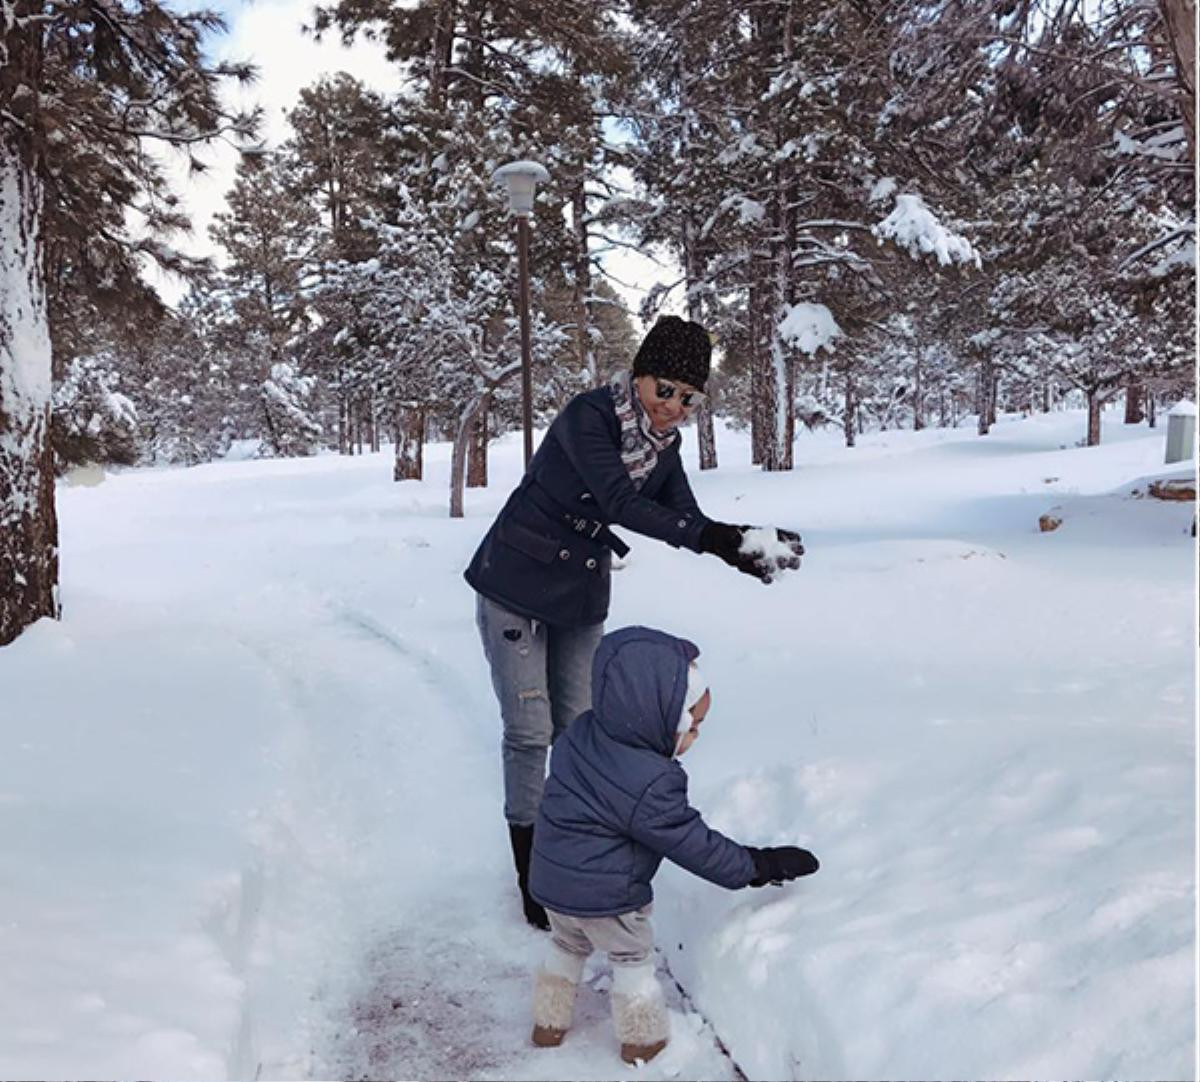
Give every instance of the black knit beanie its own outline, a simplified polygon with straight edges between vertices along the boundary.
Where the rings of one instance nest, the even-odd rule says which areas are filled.
[[[686,383],[703,392],[709,373],[712,347],[708,332],[698,323],[686,321],[676,316],[664,316],[659,319],[645,336],[634,358],[632,370],[634,376],[651,375]]]

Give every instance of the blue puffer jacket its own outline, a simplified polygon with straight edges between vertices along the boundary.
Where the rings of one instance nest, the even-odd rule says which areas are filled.
[[[475,590],[510,611],[556,626],[575,627],[604,622],[609,607],[611,551],[623,554],[628,547],[607,529],[616,524],[676,546],[700,552],[700,535],[707,520],[699,510],[687,480],[679,454],[679,438],[659,454],[657,465],[639,489],[635,489],[620,455],[620,427],[610,390],[603,386],[573,398],[550,427],[518,488],[512,493],[474,555],[464,575]]]
[[[699,655],[693,643],[647,628],[629,626],[604,636],[593,662],[593,708],[573,721],[554,745],[550,770],[534,833],[529,891],[547,909],[576,916],[603,916],[629,912],[652,901],[651,881],[663,857],[718,885],[734,889],[747,886],[756,869],[747,849],[708,827],[687,800],[687,775],[673,756],[679,720],[686,692],[688,663]]]

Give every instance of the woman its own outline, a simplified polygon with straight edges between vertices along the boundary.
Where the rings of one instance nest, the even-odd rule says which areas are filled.
[[[526,919],[539,928],[549,928],[544,909],[528,895],[527,882],[533,831],[544,784],[547,750],[555,737],[579,714],[590,708],[591,663],[609,607],[611,554],[625,555],[629,547],[609,529],[613,524],[697,553],[712,553],[740,571],[768,582],[780,562],[740,551],[747,527],[711,521],[698,509],[680,459],[678,428],[703,401],[712,355],[708,333],[699,325],[670,315],[656,322],[637,351],[631,372],[619,375],[610,385],[577,395],[553,422],[525,474],[482,541],[464,576],[477,592],[477,621],[502,715],[505,811]],[[798,535],[777,531],[792,553],[782,565],[796,567],[803,551]]]

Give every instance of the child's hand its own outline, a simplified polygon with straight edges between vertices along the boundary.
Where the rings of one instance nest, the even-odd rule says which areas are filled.
[[[757,849],[752,847],[747,847],[755,866],[755,875],[748,885],[754,887],[760,887],[772,883],[779,883],[815,873],[819,868],[819,860],[809,851],[798,847],[786,846]]]

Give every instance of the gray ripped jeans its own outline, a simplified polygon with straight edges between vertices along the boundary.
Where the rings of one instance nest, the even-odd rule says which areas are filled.
[[[591,661],[603,632],[603,623],[577,628],[553,627],[510,611],[477,594],[477,623],[503,720],[502,748],[506,819],[512,825],[530,825],[535,821],[544,785],[547,750],[560,733],[579,714],[591,707]]]

